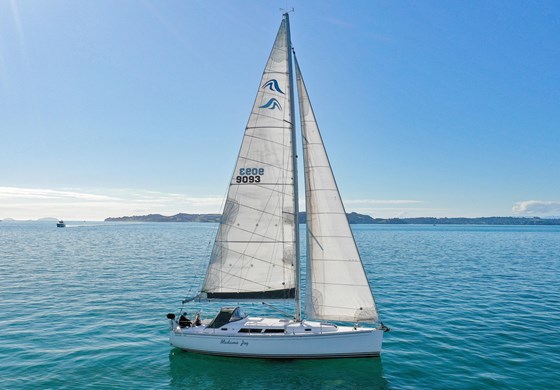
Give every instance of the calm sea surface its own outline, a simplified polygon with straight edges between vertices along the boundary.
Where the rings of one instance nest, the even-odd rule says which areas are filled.
[[[382,358],[297,361],[293,360],[273,361],[202,356],[173,349],[168,343],[166,313],[178,310],[181,299],[194,292],[204,271],[217,225],[186,223],[125,224],[93,223],[69,223],[66,229],[57,229],[54,223],[0,222],[0,388],[133,388],[238,389],[478,389],[483,388],[560,389],[560,227],[434,226],[393,226],[361,225],[353,226],[383,322],[393,330],[385,335]],[[249,313],[269,313],[265,306],[244,307]]]

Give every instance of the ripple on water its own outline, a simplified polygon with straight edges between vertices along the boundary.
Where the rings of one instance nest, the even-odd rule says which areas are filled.
[[[322,388],[327,389],[400,388],[559,388],[560,347],[557,328],[560,318],[560,228],[524,227],[354,226],[354,231],[377,302],[381,319],[393,330],[385,335],[383,358],[316,361],[269,361],[221,358],[190,354],[168,347],[165,313],[176,310],[182,298],[201,281],[216,224],[96,224],[68,229],[55,229],[50,224],[2,223],[0,230],[0,292],[1,300],[0,321],[0,388],[128,388],[132,387],[153,388]]]

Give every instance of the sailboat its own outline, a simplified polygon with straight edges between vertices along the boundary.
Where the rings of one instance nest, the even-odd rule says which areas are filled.
[[[384,330],[388,330],[379,320],[376,306],[317,124],[299,66],[291,45],[289,15],[285,13],[265,68],[243,138],[201,291],[193,298],[182,302],[218,300],[236,302],[250,300],[257,301],[294,300],[295,314],[284,318],[272,318],[248,315],[237,305],[223,307],[214,318],[202,321],[198,317],[193,321],[180,312],[179,316],[169,313],[171,344],[183,350],[213,355],[262,358],[327,358],[380,356]],[[305,295],[302,290],[298,215],[299,209],[293,75],[295,67],[302,137],[307,227],[305,276],[306,280]]]

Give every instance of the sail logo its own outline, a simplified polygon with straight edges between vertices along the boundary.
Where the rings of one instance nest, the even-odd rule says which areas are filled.
[[[277,80],[275,79],[271,79],[262,86],[261,88],[265,89],[267,88],[273,91],[280,92],[278,93],[284,94],[284,93],[280,88]]]
[[[261,108],[267,108],[271,110],[273,110],[277,108],[281,111],[282,111],[282,108],[280,104],[275,98],[271,98],[267,103],[261,106],[258,107]]]

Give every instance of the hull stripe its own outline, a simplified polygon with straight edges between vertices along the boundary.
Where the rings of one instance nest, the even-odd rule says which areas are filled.
[[[315,355],[311,354],[283,355],[277,355],[269,354],[271,355],[257,354],[247,354],[223,352],[215,352],[200,350],[178,348],[184,351],[194,353],[217,356],[225,356],[245,358],[253,358],[276,359],[299,359],[303,358],[308,359],[317,359],[340,358],[356,358],[377,357],[381,356],[379,352],[337,354],[327,354]]]

